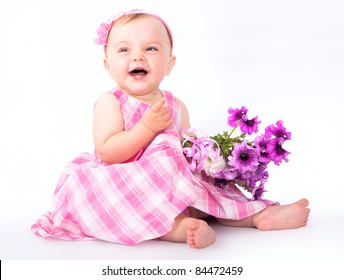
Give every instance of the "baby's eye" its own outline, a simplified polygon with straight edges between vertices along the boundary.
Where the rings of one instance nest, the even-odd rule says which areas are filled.
[[[119,53],[124,53],[129,52],[129,49],[127,48],[120,48],[119,51]]]
[[[149,47],[145,50],[150,51],[157,51],[159,50],[155,47]]]

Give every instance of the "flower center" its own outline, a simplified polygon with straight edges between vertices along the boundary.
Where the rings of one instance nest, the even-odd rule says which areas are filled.
[[[276,150],[277,154],[280,154],[278,155],[283,154],[284,154],[285,150],[283,149],[281,145],[277,144],[276,146]]]
[[[253,126],[255,124],[254,119],[250,119],[252,120],[246,120],[245,123],[247,126]]]
[[[244,161],[248,160],[249,158],[249,157],[248,153],[242,152],[240,155],[240,159]]]

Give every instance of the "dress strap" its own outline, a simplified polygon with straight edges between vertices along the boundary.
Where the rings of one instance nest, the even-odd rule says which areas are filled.
[[[122,95],[124,95],[122,91],[117,88],[114,89],[112,94],[119,100],[124,96]]]

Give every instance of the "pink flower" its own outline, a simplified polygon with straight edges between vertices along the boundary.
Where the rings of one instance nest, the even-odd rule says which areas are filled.
[[[99,27],[96,30],[97,36],[98,37],[94,39],[94,42],[99,45],[106,46],[109,33],[112,27],[114,22],[125,14],[124,12],[121,12],[116,15],[110,17],[106,23],[101,23]]]
[[[99,27],[96,30],[97,35],[98,37],[94,39],[95,43],[99,45],[101,45],[105,47],[107,42],[108,34],[112,26],[112,24],[105,23],[101,23]]]

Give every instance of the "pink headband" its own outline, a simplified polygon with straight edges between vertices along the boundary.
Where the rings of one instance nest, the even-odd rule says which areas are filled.
[[[97,28],[96,33],[97,31],[97,36],[94,40],[96,44],[104,46],[104,48],[106,47],[108,36],[111,29],[117,20],[125,16],[135,14],[144,14],[152,16],[160,21],[164,25],[168,32],[169,37],[171,42],[171,46],[173,47],[173,44],[172,33],[169,27],[165,21],[162,18],[155,14],[138,9],[134,9],[127,12],[123,12],[118,14],[118,15],[110,17],[107,23],[101,23],[99,27]]]

